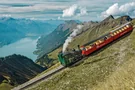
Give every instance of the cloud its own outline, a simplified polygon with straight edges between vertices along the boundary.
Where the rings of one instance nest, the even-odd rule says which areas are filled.
[[[87,9],[85,8],[81,8],[80,6],[80,13],[78,15],[80,16],[89,14],[87,12]]]
[[[63,9],[63,13],[62,17],[70,17],[74,15],[78,8],[79,7],[75,4],[70,7],[64,10]]]
[[[0,17],[11,17],[11,15],[9,14],[4,14],[0,15]]]
[[[125,3],[129,2],[133,2],[133,0],[110,0],[108,3],[108,0],[0,0],[0,17],[4,14],[8,14],[15,18],[34,18],[42,20],[43,19],[58,19],[58,17],[60,17],[59,19],[63,20],[76,19],[86,21],[91,20],[98,21],[103,19],[100,17],[99,16],[101,16],[101,12],[103,12],[110,3],[119,3],[118,8],[120,7],[119,5],[123,5]],[[77,5],[77,8],[71,16],[68,15],[68,17],[63,11],[70,8],[73,4]],[[132,17],[135,17],[135,13],[133,10],[132,15],[133,13]],[[108,15],[106,13],[102,15]],[[63,18],[62,15],[64,14],[65,14]],[[97,16],[98,15],[98,18]]]
[[[39,4],[34,4],[36,5],[32,5],[23,7],[4,7],[6,8],[0,7],[0,12],[4,12],[2,13],[7,12],[13,13],[20,12],[29,12],[38,11],[51,10],[61,10],[67,6],[60,5],[62,6],[57,5],[53,5]]]
[[[119,5],[120,4],[116,3],[111,6],[105,11],[101,13],[102,18],[103,17],[106,17],[110,15],[118,16],[123,15],[135,15],[135,2],[130,2],[132,3],[127,3],[123,5],[119,6]]]
[[[79,7],[79,6],[75,4],[70,7],[64,10],[63,11],[62,17],[70,17],[78,15],[79,16],[88,14],[87,13],[87,9],[83,7]]]

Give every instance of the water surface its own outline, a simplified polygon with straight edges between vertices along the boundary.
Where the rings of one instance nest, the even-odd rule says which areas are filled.
[[[33,52],[36,48],[36,46],[38,38],[34,39],[30,38],[24,38],[14,43],[7,45],[6,45],[1,48],[0,49],[0,57],[3,57],[14,54],[20,54],[26,56],[31,59],[34,60],[35,60],[37,56],[33,54]]]

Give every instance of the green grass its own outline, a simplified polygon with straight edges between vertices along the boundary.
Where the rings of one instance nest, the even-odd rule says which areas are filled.
[[[7,83],[1,83],[0,86],[0,90],[10,90],[14,87],[12,86]]]
[[[60,63],[56,63],[56,64],[52,66],[43,72],[37,75],[36,77],[37,77],[46,73],[50,71],[59,66],[60,66]]]
[[[97,86],[91,89],[94,90],[134,90],[135,88],[135,76],[134,78],[135,72],[135,67],[134,69],[135,63],[135,57],[134,57],[130,59],[126,62],[120,67],[111,75],[110,76],[105,82],[99,82]]]
[[[58,51],[59,53],[62,49],[62,47],[59,48],[48,54],[49,58],[59,61],[57,60],[58,58]]]
[[[135,19],[131,21],[133,22],[132,23],[135,25]]]
[[[107,47],[99,51],[94,53],[89,57],[85,58],[86,60],[78,65],[74,67],[70,67],[65,70],[61,73],[53,77],[49,80],[45,82],[44,82],[37,87],[31,90],[91,90],[92,88],[98,90],[101,88],[104,88],[100,90],[107,90],[105,87],[111,85],[108,83],[112,81],[112,77],[116,77],[114,82],[111,83],[116,83],[115,84],[111,84],[113,88],[118,87],[122,84],[122,85],[120,88],[122,89],[116,89],[118,90],[127,90],[128,86],[130,87],[130,85],[134,88],[135,82],[134,76],[134,72],[133,71],[129,71],[128,73],[128,70],[132,70],[132,69],[134,65],[130,66],[127,66],[133,63],[135,58],[135,31],[132,32],[132,33],[124,38],[117,40],[117,42],[114,42]],[[122,78],[127,78],[127,79],[126,83],[122,81],[126,79],[122,79],[119,77],[122,76]],[[124,74],[124,70],[127,68],[127,72],[125,72]],[[132,72],[132,77],[130,78],[131,73],[129,72]],[[131,79],[133,83],[131,85],[130,83],[132,82],[130,81]],[[115,90],[115,89],[111,89],[109,88],[108,90]],[[122,69],[123,70],[123,74],[121,70],[118,69]],[[118,83],[116,82],[120,80],[120,82]],[[129,85],[124,87],[125,84],[127,85]],[[128,76],[130,77],[126,77],[127,76]],[[126,89],[124,88],[127,87]],[[121,83],[125,83],[123,84]],[[130,88],[129,90],[131,90]]]

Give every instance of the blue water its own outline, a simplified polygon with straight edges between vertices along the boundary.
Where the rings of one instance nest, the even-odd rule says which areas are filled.
[[[26,56],[31,59],[34,60],[35,60],[37,56],[33,54],[33,51],[36,50],[36,46],[38,38],[34,39],[30,38],[24,38],[14,43],[7,45],[6,45],[1,48],[0,49],[0,57],[2,57],[14,54],[20,54]]]

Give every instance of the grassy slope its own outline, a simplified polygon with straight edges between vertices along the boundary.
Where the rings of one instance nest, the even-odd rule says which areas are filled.
[[[103,88],[100,90],[106,90],[106,86],[107,85],[109,89],[107,90],[114,90],[118,88],[118,90],[121,89],[125,89],[125,90],[129,89],[135,85],[133,82],[135,82],[134,73],[134,66],[133,60],[135,59],[135,40],[134,42],[135,36],[135,30],[129,35],[128,35],[124,38],[117,40],[117,42],[114,42],[105,48],[99,51],[94,53],[89,57],[85,58],[86,60],[79,65],[71,68],[66,69],[64,72],[54,77],[48,81],[44,82],[40,85],[37,87],[33,89],[36,90],[77,90],[91,89],[92,88],[98,90],[101,88]],[[123,85],[123,80],[126,80],[126,83],[124,84]],[[118,87],[121,85],[121,83],[122,85],[122,87]],[[112,82],[112,77],[114,81]],[[109,88],[110,87],[114,87],[113,88]],[[133,73],[128,73],[131,72]]]
[[[130,58],[127,62],[126,62],[121,66],[123,67],[119,67],[105,82],[99,82],[97,86],[92,89],[93,90],[134,90],[135,88],[135,76],[134,78],[135,72],[135,67],[134,69],[135,63],[135,57]]]
[[[1,85],[0,83],[0,90],[10,90],[14,87],[6,83],[2,83]]]
[[[135,79],[134,74],[135,76],[135,70],[134,65],[135,67],[135,60],[134,62],[135,58],[135,39],[134,41],[135,37],[135,32],[134,30],[129,38],[131,40],[133,40],[128,43],[130,45],[129,48],[128,52],[125,53],[130,53],[125,55],[129,58],[125,59],[128,61],[124,62],[124,63],[121,67],[117,68],[117,70],[111,75],[110,76],[105,82],[99,82],[97,86],[92,89],[95,90],[100,90],[98,89],[103,90],[134,90],[135,88]],[[133,22],[135,26],[135,19]]]

